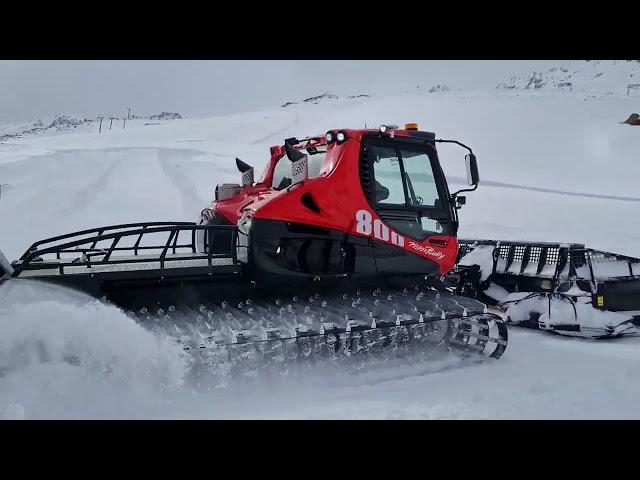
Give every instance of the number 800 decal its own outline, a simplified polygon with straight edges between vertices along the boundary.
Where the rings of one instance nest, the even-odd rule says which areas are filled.
[[[372,236],[377,239],[384,241],[389,241],[393,244],[402,247],[404,246],[404,237],[389,229],[381,220],[377,219],[374,220],[372,214],[366,210],[358,210],[356,213],[356,231],[361,234],[368,236]]]

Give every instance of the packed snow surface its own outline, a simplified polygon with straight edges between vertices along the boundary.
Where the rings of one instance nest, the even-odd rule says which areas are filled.
[[[483,182],[461,211],[461,237],[585,243],[594,248],[640,257],[638,170],[640,128],[619,123],[639,108],[635,100],[623,94],[589,96],[582,91],[538,91],[450,92],[434,94],[360,97],[294,104],[272,110],[218,117],[127,122],[126,129],[53,131],[0,142],[0,184],[8,184],[0,199],[0,247],[10,259],[19,257],[31,242],[46,237],[105,224],[158,220],[193,220],[212,199],[216,183],[240,181],[233,160],[236,156],[262,170],[268,157],[268,147],[288,137],[322,133],[330,128],[359,127],[418,122],[421,128],[471,145],[478,158]],[[449,357],[430,364],[415,363],[381,366],[351,376],[319,371],[312,379],[233,386],[221,392],[188,382],[187,362],[178,347],[140,327],[117,309],[68,290],[24,282],[0,286],[0,392],[0,418],[568,418],[640,418],[640,342],[635,338],[604,342],[560,337],[511,327],[508,350],[500,360],[464,365]],[[463,187],[465,151],[446,145],[440,147],[442,163],[454,189]]]

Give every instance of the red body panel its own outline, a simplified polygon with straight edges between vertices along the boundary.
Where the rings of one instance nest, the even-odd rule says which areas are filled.
[[[374,240],[394,246],[437,263],[441,274],[445,274],[454,267],[458,252],[457,238],[450,236],[432,236],[421,242],[399,234],[383,222],[362,192],[359,171],[359,161],[362,137],[364,133],[376,132],[378,130],[345,130],[349,139],[342,144],[333,143],[328,145],[326,157],[319,176],[279,191],[270,188],[276,161],[284,161],[284,146],[271,147],[271,159],[263,175],[255,186],[243,188],[239,194],[227,200],[212,203],[210,208],[234,225],[248,208],[254,210],[248,213],[255,218],[293,222],[331,229],[362,237],[370,237]],[[309,193],[320,208],[320,212],[316,213],[305,207],[301,200],[304,193]],[[366,218],[367,222],[359,227],[356,218],[358,214]],[[394,136],[408,136],[408,131],[394,130]],[[323,139],[318,144],[326,145]],[[300,144],[295,148],[304,148]]]

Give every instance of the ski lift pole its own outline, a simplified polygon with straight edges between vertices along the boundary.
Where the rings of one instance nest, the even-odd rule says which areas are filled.
[[[0,184],[0,200],[2,197],[2,189],[3,187],[7,187],[9,185],[7,184]]]

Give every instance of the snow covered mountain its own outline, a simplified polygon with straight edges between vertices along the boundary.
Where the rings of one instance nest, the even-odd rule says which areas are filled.
[[[451,90],[450,89],[447,85],[443,84],[444,85],[436,84],[438,85],[434,85],[430,90],[429,88],[429,93],[443,92],[447,92]]]
[[[640,60],[583,60],[581,61],[567,61],[546,71],[533,72],[529,75],[514,76],[507,81],[499,84],[496,88],[510,90],[533,90],[546,89],[591,92],[605,94],[640,94],[640,88],[631,87],[628,92],[629,85],[640,84]]]
[[[50,116],[44,116],[29,122],[0,125],[0,142],[5,142],[12,139],[19,138],[23,136],[44,135],[67,133],[74,131],[78,131],[91,132],[95,125],[99,122],[97,118],[86,118],[86,116],[74,114],[59,114]],[[171,112],[162,112],[158,114],[143,116],[132,115],[131,119],[164,120],[170,120],[183,119],[179,113]],[[105,127],[109,125],[110,117],[103,117],[103,124]],[[123,119],[114,117],[114,120],[121,122]]]
[[[281,105],[282,108],[286,108],[293,105],[306,104],[311,104],[316,105],[320,103],[334,102],[340,99],[338,96],[330,93],[324,93],[319,95],[306,98],[302,100],[298,101],[288,101]],[[358,94],[354,95],[348,95],[341,100],[350,99],[356,99],[367,98],[371,96],[368,94]]]
[[[15,124],[0,125],[0,142],[7,139],[19,137],[23,135],[29,135],[56,132],[63,132],[68,131],[91,124],[94,121],[77,115],[70,115],[60,114],[47,117],[42,117],[30,122]]]
[[[179,113],[175,112],[162,112],[159,114],[157,114],[149,116],[148,119],[153,120],[173,120],[182,119],[182,117]]]

